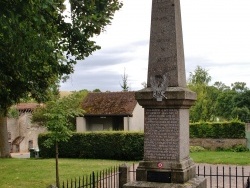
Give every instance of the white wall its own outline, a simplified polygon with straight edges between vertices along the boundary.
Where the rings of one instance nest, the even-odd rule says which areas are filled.
[[[76,132],[83,132],[87,131],[86,123],[86,119],[83,117],[76,117]]]
[[[125,117],[124,120],[124,130],[131,131],[144,131],[144,109],[137,103],[134,110],[133,115],[133,117]]]

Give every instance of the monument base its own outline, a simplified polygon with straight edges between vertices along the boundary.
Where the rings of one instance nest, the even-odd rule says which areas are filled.
[[[205,188],[207,187],[207,183],[205,178],[201,177],[195,177],[183,184],[169,183],[159,183],[153,182],[137,181],[128,183],[123,186],[123,188]]]
[[[163,161],[159,162],[155,161],[144,161],[140,162],[138,167],[136,171],[136,180],[139,181],[153,182],[166,183],[178,183],[182,184],[196,177],[196,168],[194,163],[191,158],[187,158],[187,159],[180,162],[174,161]]]

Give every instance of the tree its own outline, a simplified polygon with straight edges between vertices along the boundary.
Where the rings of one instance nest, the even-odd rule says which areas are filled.
[[[230,120],[232,116],[231,117],[232,111],[235,107],[234,99],[237,94],[235,91],[230,90],[226,90],[221,92],[220,92],[218,96],[216,102],[215,100],[216,110],[216,115],[221,118],[226,120]]]
[[[248,109],[245,105],[244,107],[240,108],[237,107],[232,110],[232,118],[237,119],[243,122],[249,122],[250,118],[250,112],[249,107]]]
[[[188,85],[189,89],[197,93],[197,100],[195,103],[195,105],[190,108],[190,121],[194,122],[201,121],[208,121],[214,118],[213,115],[213,109],[214,111],[213,104],[213,100],[216,96],[216,92],[215,94],[216,89],[213,87],[209,87],[209,82],[211,81],[211,77],[206,69],[204,69],[199,66],[198,65],[194,72],[189,74]]]
[[[58,188],[60,187],[59,180],[59,174],[58,157],[59,159],[58,143],[64,141],[68,141],[72,134],[72,130],[74,130],[75,121],[75,117],[83,113],[82,106],[81,108],[81,103],[84,98],[87,94],[86,90],[80,92],[76,92],[66,97],[61,98],[55,101],[49,101],[46,105],[35,110],[32,117],[32,121],[40,124],[41,125],[46,127],[49,132],[49,138],[45,142],[45,146],[48,147],[55,146],[56,169],[56,185]]]
[[[92,1],[76,0],[70,0],[71,10],[70,16],[62,13],[65,11],[64,0],[48,0],[44,1],[36,0],[29,1],[9,0],[1,0],[0,5],[1,9],[0,14],[0,105],[0,153],[1,157],[9,157],[9,152],[7,136],[7,122],[6,115],[9,107],[14,104],[19,102],[21,98],[25,98],[29,96],[39,102],[47,101],[49,87],[64,76],[72,73],[76,60],[83,59],[92,54],[92,52],[101,48],[92,39],[94,35],[99,35],[106,25],[110,24],[114,14],[122,5],[118,0],[96,0]],[[71,21],[66,22],[70,17]]]
[[[246,87],[246,83],[244,82],[236,82],[232,84],[231,83],[232,90],[238,92],[243,92],[249,89]]]
[[[208,85],[211,80],[211,76],[209,75],[208,70],[201,68],[203,67],[198,66],[197,67],[194,72],[195,73],[190,72],[188,82],[189,85]]]
[[[235,107],[232,111],[232,117],[237,118],[242,121],[245,122],[249,122],[250,120],[250,89],[249,91],[246,87],[245,89],[242,89],[238,92],[237,93],[233,99]]]
[[[101,90],[97,88],[98,89],[94,89],[93,92],[101,92]]]
[[[230,87],[225,85],[224,83],[218,81],[216,82],[215,82],[213,86],[217,88],[218,90],[223,91],[230,90]]]
[[[128,74],[127,76],[126,72],[124,68],[124,74],[122,76],[122,84],[119,85],[122,87],[122,91],[128,91],[129,88],[128,83]]]

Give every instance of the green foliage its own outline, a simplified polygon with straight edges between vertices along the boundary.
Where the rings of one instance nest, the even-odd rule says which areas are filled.
[[[0,16],[0,108],[5,110],[12,105],[19,102],[20,99],[29,96],[35,99],[39,102],[43,102],[47,100],[49,90],[51,85],[56,83],[64,76],[72,73],[77,60],[82,60],[90,55],[95,51],[101,48],[92,40],[94,35],[98,35],[103,31],[106,25],[110,24],[114,14],[122,5],[118,0],[97,0],[93,1],[75,0],[70,0],[71,12],[65,13],[65,9],[64,0],[48,0],[44,1],[36,0],[29,1],[11,0],[4,0],[0,2],[1,11]]]
[[[190,146],[190,153],[197,152],[205,151],[205,148],[204,148],[200,146]]]
[[[191,73],[190,71],[188,83],[190,85],[209,85],[207,84],[211,81],[211,77],[206,69],[201,68],[203,67],[198,66],[197,67],[194,72],[195,73]]]
[[[237,152],[246,152],[250,150],[245,146],[241,145],[236,145],[230,148],[222,148],[220,147],[216,148],[216,151],[222,151]]]
[[[19,0],[1,0],[0,5],[1,9],[0,14],[0,105],[0,118],[6,115],[7,109],[14,104],[19,103],[20,99],[30,97],[40,103],[47,101],[51,96],[51,86],[55,84],[66,75],[68,75],[74,72],[74,66],[78,60],[82,60],[87,57],[100,48],[92,39],[101,33],[108,24],[110,24],[115,12],[123,5],[117,0],[96,0],[92,1],[80,0],[70,0],[69,2],[71,9],[65,14],[65,0],[29,0],[25,1]],[[8,149],[8,141],[5,136],[4,139],[0,139],[0,144],[5,143],[0,149],[3,156]],[[7,135],[7,129],[0,128],[1,135]],[[61,118],[54,115],[52,119]]]
[[[190,73],[188,83],[188,88],[197,93],[197,101],[196,101],[194,106],[191,107],[190,112],[190,118],[191,122],[206,121],[213,121],[215,117],[214,118],[214,113],[215,109],[213,104],[217,97],[218,93],[214,87],[209,87],[208,84],[211,80],[211,76],[209,75],[207,70],[203,69],[199,66],[195,69],[194,73]]]
[[[19,116],[19,112],[17,108],[15,107],[11,107],[8,111],[7,117],[8,116],[10,118],[18,118]]]
[[[195,69],[194,73],[190,73],[190,76],[188,80],[188,86],[190,90],[194,91],[197,95],[197,100],[194,105],[190,109],[190,122],[211,121],[230,121],[234,119],[237,119],[243,122],[250,122],[250,90],[246,87],[246,83],[242,82],[236,82],[232,84],[231,83],[231,87],[227,86],[221,82],[216,82],[211,87],[209,84],[211,77],[208,73],[209,72],[199,66]]]
[[[101,92],[101,90],[99,89],[94,89],[93,92]]]
[[[229,122],[219,122],[211,123],[207,122],[195,123],[191,123],[190,126],[190,138],[245,138],[245,123],[244,123],[237,121],[233,121]]]
[[[83,99],[87,94],[86,90],[79,92],[74,92],[71,94],[65,97],[46,103],[46,105],[40,108],[37,108],[33,114],[32,119],[33,122],[36,122],[46,127],[51,134],[49,134],[48,138],[44,143],[48,148],[56,142],[67,141],[71,136],[75,119],[75,117],[83,113],[83,111],[81,107],[81,102]]]
[[[238,145],[234,146],[231,150],[231,151],[236,152],[245,152],[250,150],[245,146],[241,145]]]
[[[129,88],[128,83],[128,74],[127,76],[126,72],[124,68],[124,74],[122,76],[122,84],[120,84],[120,85],[122,89],[122,91],[128,91]]]
[[[99,132],[73,133],[72,137],[67,142],[63,142],[59,143],[59,153],[60,157],[65,158],[81,158],[104,159],[127,160],[141,160],[143,156],[143,147],[144,137],[143,133],[133,132],[108,131],[106,132]],[[38,139],[39,147],[41,152],[41,156],[46,158],[49,157],[53,157],[54,150],[44,147],[45,140],[49,138],[51,134],[41,134]]]

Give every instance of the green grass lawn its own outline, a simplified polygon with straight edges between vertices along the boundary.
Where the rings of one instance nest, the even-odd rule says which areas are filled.
[[[0,159],[0,188],[45,188],[51,184],[55,184],[55,159]],[[102,160],[75,159],[74,159],[59,159],[59,167],[60,183],[61,181],[77,177],[84,175],[89,175],[91,172],[103,170],[123,163],[122,161]],[[195,152],[190,154],[191,158],[197,163],[223,164],[242,165],[250,165],[250,152],[225,152],[204,151],[200,152]]]
[[[242,165],[250,165],[250,152],[237,152],[219,151],[201,151],[203,152],[198,152],[190,153],[190,157],[196,162],[194,163],[200,163],[219,164],[223,164]]]
[[[55,159],[0,159],[0,188],[45,188],[51,184],[55,184]],[[60,183],[61,181],[77,177],[84,175],[88,175],[94,171],[98,171],[106,169],[123,163],[121,161],[103,160],[98,160],[76,159],[59,159],[59,167]]]

